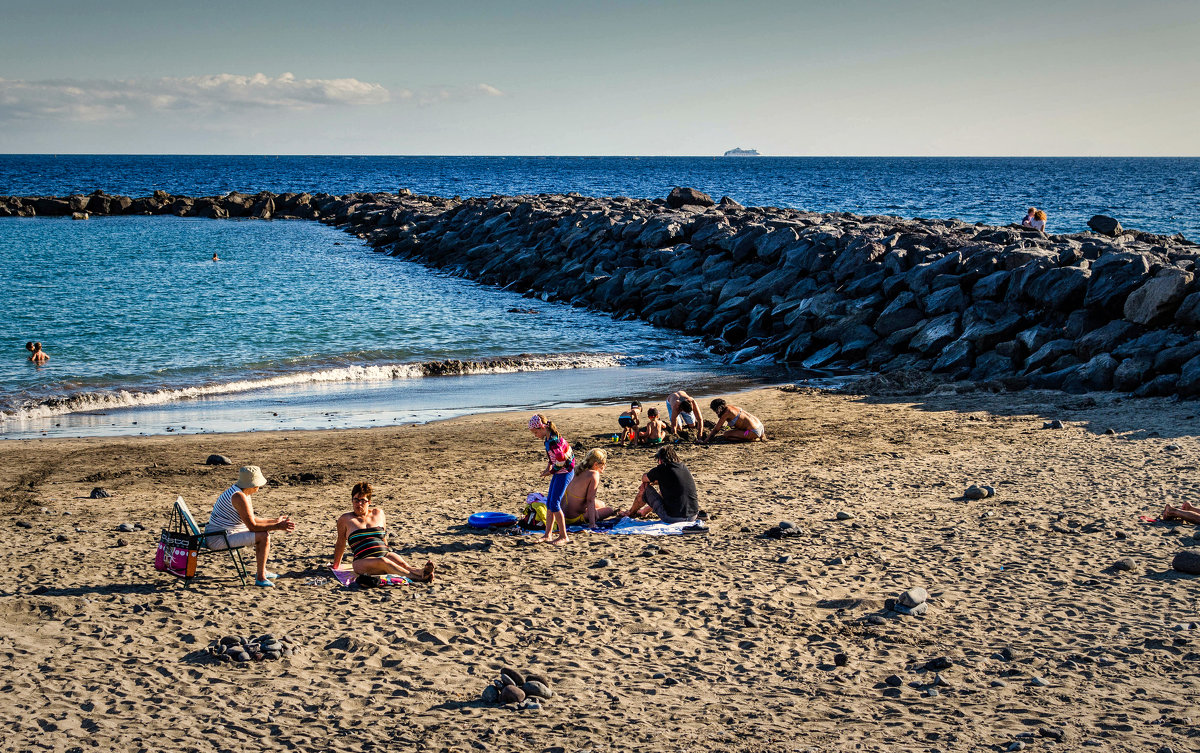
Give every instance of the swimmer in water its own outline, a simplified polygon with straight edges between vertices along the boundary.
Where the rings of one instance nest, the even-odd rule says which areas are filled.
[[[219,257],[217,252],[214,252],[212,259],[213,262],[217,262],[219,261]]]
[[[39,342],[31,342],[26,343],[26,349],[32,353],[28,360],[37,365],[42,365],[48,361],[49,357],[42,349],[42,344]]]

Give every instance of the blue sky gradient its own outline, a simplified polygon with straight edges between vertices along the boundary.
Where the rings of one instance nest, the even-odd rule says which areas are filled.
[[[306,2],[120,3],[98,9],[68,2],[0,2],[0,152],[332,154],[619,154],[708,155],[739,145],[775,155],[978,155],[1199,156],[1200,88],[1200,3],[1194,2],[901,2],[508,2],[504,3]]]

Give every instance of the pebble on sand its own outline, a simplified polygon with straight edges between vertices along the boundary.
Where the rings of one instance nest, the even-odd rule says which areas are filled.
[[[1172,562],[1172,567],[1175,571],[1190,574],[1200,574],[1200,550],[1193,549],[1191,550],[1184,550],[1176,554]]]
[[[227,457],[219,454],[212,454],[207,457],[205,463],[208,465],[233,465],[232,461]]]
[[[89,494],[90,499],[95,499],[108,498],[112,496],[110,492],[102,487],[94,487]]]
[[[854,518],[853,514],[847,511],[838,511],[836,514],[836,520],[850,520]]]
[[[1133,559],[1128,557],[1116,560],[1113,564],[1111,569],[1118,571],[1132,571],[1135,567],[1135,563]]]

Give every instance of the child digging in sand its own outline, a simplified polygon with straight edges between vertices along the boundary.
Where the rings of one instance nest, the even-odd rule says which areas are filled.
[[[653,445],[662,444],[665,440],[668,430],[667,424],[659,418],[659,413],[657,408],[652,408],[647,411],[648,421],[646,426],[640,433],[641,441],[645,444]]]
[[[533,434],[544,441],[544,446],[547,457],[547,465],[540,475],[543,477],[550,476],[551,480],[547,496],[547,512],[546,531],[542,538],[543,543],[548,542],[558,546],[570,543],[562,506],[562,501],[567,487],[574,478],[575,460],[571,446],[559,433],[553,422],[549,421],[541,414],[535,414],[529,419],[528,428]],[[551,539],[555,526],[558,526],[558,537]]]
[[[636,443],[638,434],[639,418],[638,414],[642,407],[639,401],[633,401],[630,405],[629,409],[621,414],[618,419],[619,425],[622,430],[620,435],[618,441],[623,443],[628,441],[632,444]]]

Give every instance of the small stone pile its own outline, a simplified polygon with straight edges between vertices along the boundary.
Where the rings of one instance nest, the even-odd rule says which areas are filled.
[[[895,599],[888,599],[885,603],[885,607],[892,612],[900,615],[915,616],[922,616],[927,614],[929,593],[922,587],[917,586],[902,593]]]
[[[801,535],[802,530],[791,521],[782,521],[777,525],[764,532],[764,537],[777,539],[788,538]]]
[[[248,637],[232,635],[213,640],[208,647],[210,655],[220,662],[242,664],[247,664],[253,661],[273,661],[292,656],[297,650],[295,643],[286,635],[277,638],[271,634],[265,634],[253,639]]]
[[[523,673],[514,668],[505,667],[500,670],[499,676],[483,689],[482,696],[483,702],[489,704],[501,704],[508,709],[537,711],[541,709],[544,702],[554,696],[549,681],[545,676],[528,672]]]

